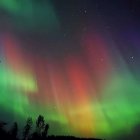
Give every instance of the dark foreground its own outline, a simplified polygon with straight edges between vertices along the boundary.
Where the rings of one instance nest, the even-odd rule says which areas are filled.
[[[35,122],[35,128],[33,132],[33,123],[32,118],[29,117],[26,122],[26,123],[23,128],[22,130],[23,131],[19,133],[19,128],[17,122],[14,122],[12,127],[7,130],[5,128],[6,124],[7,126],[8,124],[2,121],[0,121],[0,140],[55,140],[59,139],[66,140],[66,139],[73,140],[79,140],[77,139],[86,140],[100,140],[102,139],[92,138],[79,138],[72,136],[53,136],[55,135],[50,136],[48,135],[48,131],[50,127],[48,123],[46,123],[44,117],[40,115],[39,115]],[[19,138],[19,134],[21,135]]]
[[[66,139],[79,140],[100,140],[102,139],[92,138],[79,138],[71,136],[49,136],[48,139],[57,139],[55,140],[60,139],[65,140]]]
[[[90,138],[80,138],[72,136],[49,136],[45,138],[40,138],[38,137],[34,138],[36,137],[32,138],[28,138],[27,140],[103,140],[104,139]],[[21,139],[12,137],[8,135],[4,135],[0,134],[0,140],[25,140],[27,139]]]
[[[35,138],[35,136],[25,139],[22,138],[20,139],[16,137],[10,135],[4,132],[1,132],[0,135],[0,140],[102,140],[104,139],[90,138],[80,138],[72,136],[52,136],[42,137],[36,136]]]

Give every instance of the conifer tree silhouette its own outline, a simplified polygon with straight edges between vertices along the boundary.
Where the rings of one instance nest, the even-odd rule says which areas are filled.
[[[26,124],[23,131],[23,140],[27,140],[29,138],[30,130],[31,132],[33,121],[32,123],[32,118],[29,117],[27,120]]]
[[[44,131],[42,132],[42,136],[43,138],[47,138],[48,134],[49,124],[45,124]]]
[[[41,115],[39,115],[36,121],[36,131],[39,136],[42,136],[42,132],[44,131],[45,124],[44,117]]]

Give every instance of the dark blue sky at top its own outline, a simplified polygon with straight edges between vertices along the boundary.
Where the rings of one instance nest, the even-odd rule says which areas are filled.
[[[97,30],[97,32],[101,32],[101,34],[105,34],[105,36],[109,36],[113,37],[113,39],[119,43],[120,48],[123,52],[123,50],[122,46],[126,46],[122,44],[124,43],[129,44],[128,40],[131,38],[138,40],[139,36],[140,12],[139,7],[140,5],[138,0],[83,0],[73,0],[67,1],[63,0],[57,1],[59,0],[52,0],[53,5],[57,14],[58,18],[60,22],[60,27],[57,32],[42,33],[38,33],[38,31],[36,35],[33,31],[32,37],[36,39],[36,38],[45,44],[46,38],[49,43],[50,43],[50,47],[44,47],[44,49],[48,48],[49,52],[53,52],[56,51],[55,53],[62,54],[59,52],[65,53],[73,51],[79,51],[79,41],[77,36],[79,36],[84,33],[89,32],[92,30]],[[53,46],[55,46],[55,50],[54,48]],[[133,49],[129,51],[133,51]]]
[[[136,62],[140,60],[139,55],[140,50],[139,46],[140,26],[139,28],[140,22],[140,9],[139,11],[140,4],[139,0],[49,0],[55,9],[56,15],[59,21],[59,28],[52,30],[46,32],[45,27],[41,30],[31,30],[23,28],[21,31],[15,26],[12,27],[9,22],[10,16],[4,11],[0,12],[1,21],[0,26],[1,30],[10,30],[14,31],[17,36],[22,40],[24,48],[29,51],[37,53],[41,55],[48,56],[56,57],[58,58],[63,57],[68,54],[72,54],[81,51],[80,40],[81,36],[90,32],[98,32],[106,37],[107,41],[110,42],[114,41],[117,47],[125,58],[129,63],[129,58],[135,56],[135,60]],[[42,4],[45,0],[33,1]],[[135,46],[131,46],[135,43]],[[111,48],[111,44],[109,47]]]
[[[65,55],[70,54],[76,53],[81,51],[81,37],[90,32],[98,32],[104,36],[108,42],[110,42],[109,48],[114,48],[114,43],[117,47],[117,50],[119,50],[126,61],[131,65],[131,61],[129,61],[129,58],[135,58],[135,64],[138,68],[140,57],[139,58],[140,49],[139,45],[140,45],[139,41],[140,31],[140,9],[139,11],[140,4],[139,0],[58,0],[52,0],[50,1],[53,6],[55,10],[56,15],[59,21],[59,28],[49,31],[44,28],[40,30],[37,28],[33,30],[24,28],[20,30],[15,26],[11,26],[10,19],[11,17],[4,11],[0,9],[0,16],[1,20],[0,24],[1,32],[7,30],[14,32],[18,38],[22,41],[24,48],[27,51],[33,52],[44,56],[48,56],[53,58],[58,57],[56,58],[62,57],[62,59]],[[35,0],[34,3],[44,4],[45,0],[39,1]]]

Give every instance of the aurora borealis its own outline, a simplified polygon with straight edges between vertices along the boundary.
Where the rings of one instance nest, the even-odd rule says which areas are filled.
[[[124,133],[129,135],[133,133],[133,129],[140,124],[140,47],[140,39],[139,2],[136,0],[132,1],[110,0],[66,0],[68,1],[60,0],[31,0],[0,0],[0,102],[1,114],[0,119],[14,120],[15,119],[23,120],[30,116],[35,119],[41,113],[50,125],[49,134],[72,135],[83,137],[90,137],[113,138],[118,137]],[[11,116],[6,116],[7,112]]]

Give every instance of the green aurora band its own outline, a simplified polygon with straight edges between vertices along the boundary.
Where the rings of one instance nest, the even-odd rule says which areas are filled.
[[[40,1],[38,2],[34,0],[1,0],[0,3],[0,5],[1,9],[5,10],[7,14],[12,18],[10,18],[11,23],[14,23],[14,26],[19,29],[23,29],[23,31],[27,30],[31,30],[31,29],[35,31],[36,30],[42,31],[46,30],[47,31],[52,30],[58,28],[59,24],[53,7],[49,1],[50,0],[44,1]]]

